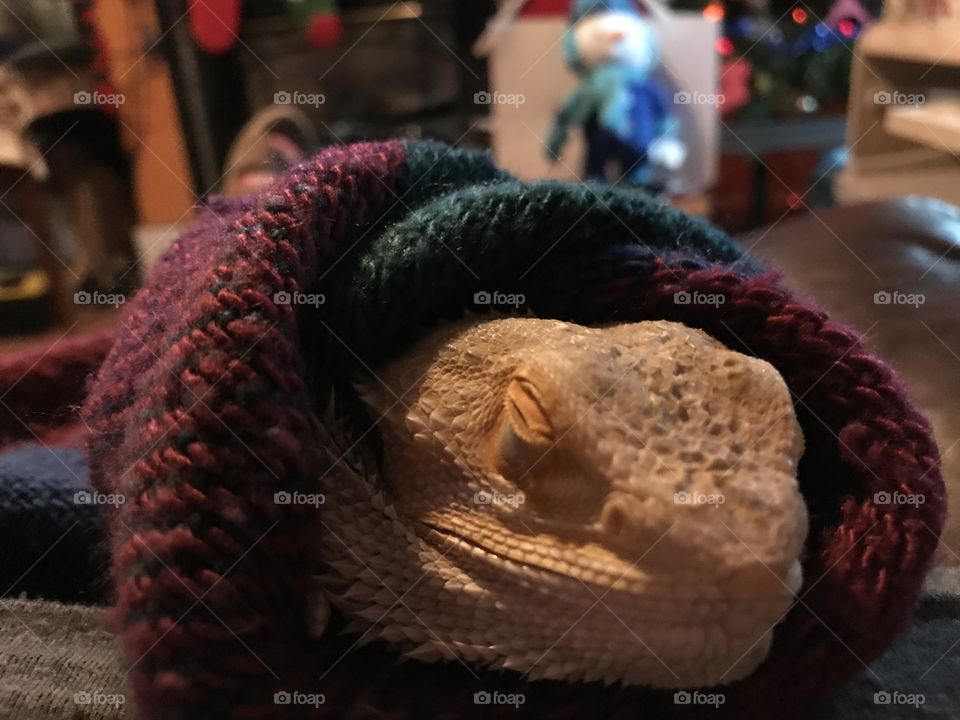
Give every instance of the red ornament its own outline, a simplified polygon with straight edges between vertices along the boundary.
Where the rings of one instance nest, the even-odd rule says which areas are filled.
[[[310,19],[305,32],[308,42],[316,48],[325,49],[336,47],[341,42],[343,35],[343,26],[339,15],[335,13],[319,13]]]
[[[193,0],[188,7],[190,27],[195,41],[202,50],[210,54],[219,55],[228,52],[237,41],[241,17],[241,0]]]
[[[727,116],[751,101],[751,89],[752,67],[751,63],[742,57],[733,60],[727,59],[722,62],[722,71],[720,83],[721,115]]]

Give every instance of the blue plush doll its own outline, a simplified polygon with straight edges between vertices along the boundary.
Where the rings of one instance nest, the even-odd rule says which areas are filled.
[[[653,165],[675,171],[685,161],[686,149],[676,136],[677,125],[667,92],[650,76],[658,61],[658,44],[653,29],[641,14],[636,0],[574,0],[571,7],[570,24],[563,39],[563,52],[566,63],[580,78],[580,84],[566,100],[555,118],[547,140],[548,155],[554,160],[559,157],[571,126],[582,126],[586,147],[586,177],[605,181],[610,164],[617,166],[616,178],[649,185],[654,181]]]

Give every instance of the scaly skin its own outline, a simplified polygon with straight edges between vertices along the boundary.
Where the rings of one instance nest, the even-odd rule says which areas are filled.
[[[361,386],[361,396],[377,423],[384,444],[380,469],[348,439],[323,437],[331,465],[323,472],[323,595],[316,604],[323,619],[327,600],[347,616],[366,641],[381,637],[409,656],[427,661],[457,658],[481,667],[514,669],[530,677],[617,682],[672,688],[724,684],[749,675],[767,656],[774,626],[782,619],[801,583],[800,557],[807,529],[806,509],[795,478],[803,440],[784,381],[769,363],[733,352],[698,330],[662,321],[589,328],[553,320],[514,318],[459,324],[433,333]]]

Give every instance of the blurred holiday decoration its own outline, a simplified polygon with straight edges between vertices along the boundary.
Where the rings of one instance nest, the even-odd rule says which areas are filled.
[[[716,47],[723,60],[722,93],[738,100],[724,103],[722,111],[725,116],[735,113],[742,118],[805,114],[824,109],[842,109],[848,93],[853,41],[873,22],[875,15],[859,0],[838,0],[802,2],[770,0],[709,0],[704,7],[703,0],[677,0],[674,6],[690,9],[700,8],[706,17],[722,23],[723,30]]]
[[[237,43],[244,6],[243,0],[190,0],[189,13],[191,31],[198,46],[207,53],[218,55],[228,51]],[[302,28],[306,39],[311,46],[321,49],[336,47],[341,42],[343,35],[343,25],[334,0],[289,0],[286,4],[289,13]],[[257,9],[247,7],[248,12]]]
[[[650,23],[642,16],[634,0],[576,0],[571,8],[570,25],[563,38],[563,55],[568,68],[579,78],[579,85],[564,102],[551,125],[545,149],[551,161],[558,158],[572,126],[581,127],[587,147],[585,177],[596,180],[625,180],[646,185],[655,182],[651,165],[673,172],[683,165],[687,149],[677,137],[677,123],[666,89],[650,75],[659,62],[658,40]],[[614,176],[608,177],[612,164]]]
[[[885,6],[883,16],[861,36],[855,48],[857,60],[853,67],[847,129],[850,162],[837,179],[836,193],[842,203],[910,195],[924,195],[960,204],[960,50],[960,8],[955,4],[947,5],[941,0],[893,0]]]
[[[554,0],[506,0],[474,47],[476,54],[488,57],[490,89],[475,96],[477,105],[489,106],[492,145],[501,165],[523,178],[551,177],[556,178],[598,177],[661,186],[671,195],[696,196],[712,184],[716,173],[718,150],[717,35],[719,24],[697,12],[675,13],[656,0],[641,3],[628,0],[574,0],[570,3]],[[584,131],[566,133],[578,125]]]
[[[300,0],[291,4],[296,16],[303,25],[306,38],[311,45],[320,49],[325,49],[335,47],[342,41],[344,31],[343,24],[334,0]]]
[[[218,55],[229,51],[236,42],[240,25],[242,0],[190,0],[188,11],[191,31],[198,46],[207,53]]]

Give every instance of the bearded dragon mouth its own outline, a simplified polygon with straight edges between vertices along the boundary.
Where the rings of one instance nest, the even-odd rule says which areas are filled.
[[[499,561],[509,562],[521,567],[541,572],[547,575],[552,575],[559,579],[568,581],[570,576],[556,569],[551,568],[528,557],[523,557],[522,553],[510,552],[504,553],[503,548],[497,548],[491,543],[485,543],[472,538],[467,533],[449,528],[433,523],[418,522],[426,531],[423,535],[423,539],[443,554],[450,551],[451,545],[460,546],[472,553],[481,553]]]

